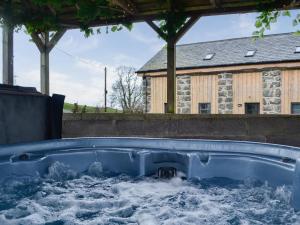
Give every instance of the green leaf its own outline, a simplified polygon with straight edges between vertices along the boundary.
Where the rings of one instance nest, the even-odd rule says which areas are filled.
[[[291,17],[291,14],[289,10],[284,10],[286,11],[283,11],[282,15],[285,16]]]
[[[255,25],[256,28],[258,28],[262,27],[262,21],[260,20],[256,20]]]
[[[294,19],[292,24],[294,25],[292,26],[297,26],[299,22],[298,21],[297,19]]]
[[[111,31],[113,32],[117,31],[118,27],[114,25],[114,26],[111,27]]]

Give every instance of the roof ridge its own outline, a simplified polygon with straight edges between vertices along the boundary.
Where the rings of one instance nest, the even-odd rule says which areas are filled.
[[[252,42],[251,37],[245,37],[211,41],[207,42],[200,42],[191,44],[179,45],[177,46],[178,50],[177,59],[177,68],[185,68],[206,67],[232,65],[232,64],[237,65],[251,63],[281,62],[290,61],[296,61],[300,62],[300,54],[295,54],[295,47],[300,45],[300,37],[295,35],[291,32],[287,33],[281,33],[266,35],[265,38],[255,44],[257,52],[253,57],[244,57],[248,49],[254,45],[248,43]],[[153,57],[147,63],[143,65],[139,71],[147,71],[166,70],[166,53],[164,47]],[[213,49],[217,55],[211,60],[203,60],[204,55],[209,49]],[[217,53],[222,50],[222,55]],[[191,47],[179,47],[187,45]]]
[[[191,45],[202,44],[210,43],[221,42],[235,40],[248,39],[253,38],[252,36],[248,36],[246,37],[232,38],[224,39],[209,41],[197,42],[184,44],[176,45],[178,47]],[[265,35],[264,38],[266,38],[274,36],[281,36],[294,34],[296,32],[287,32],[285,33],[281,33]]]

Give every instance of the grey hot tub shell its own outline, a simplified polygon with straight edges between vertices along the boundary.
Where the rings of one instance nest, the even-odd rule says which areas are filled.
[[[172,167],[186,174],[186,178],[199,178],[224,177],[233,179],[242,180],[250,178],[268,182],[270,186],[288,185],[292,185],[293,189],[291,204],[295,209],[300,210],[300,149],[295,147],[250,142],[228,141],[196,140],[161,139],[125,138],[85,138],[81,139],[68,139],[39,142],[20,145],[12,145],[0,146],[0,169],[1,173],[0,180],[4,179],[11,176],[42,176],[47,172],[48,168],[53,162],[58,161],[68,165],[74,170],[78,172],[85,172],[93,162],[101,162],[104,171],[108,171],[118,173],[125,173],[134,176],[148,176],[156,173],[159,168],[166,167]]]

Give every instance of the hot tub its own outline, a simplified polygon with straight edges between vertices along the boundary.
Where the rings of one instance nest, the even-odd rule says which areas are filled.
[[[269,222],[281,224],[289,223],[300,224],[300,214],[296,211],[300,209],[300,149],[295,147],[249,142],[227,141],[162,139],[130,138],[84,138],[82,139],[66,139],[0,147],[0,179],[2,195],[7,193],[13,196],[0,198],[0,224],[80,224],[111,224],[197,224],[195,220],[202,224],[216,224],[221,223],[213,219],[209,220],[205,218],[212,209],[203,208],[203,199],[217,195],[221,189],[223,194],[228,193],[226,198],[221,200],[216,199],[209,201],[221,204],[235,204],[227,197],[234,195],[239,188],[243,189],[234,201],[240,202],[244,200],[240,195],[248,190],[247,181],[253,190],[249,195],[251,205],[260,200],[252,200],[253,196],[267,195],[260,193],[268,190],[269,200],[263,199],[264,204],[269,205],[268,201],[272,201],[272,209],[283,199],[289,203],[282,212],[289,212],[286,217],[294,219],[288,222],[284,218],[279,216]],[[111,182],[115,185],[122,186],[121,190],[127,190],[126,196],[139,196],[139,203],[131,205],[128,210],[122,201],[113,206],[109,203],[97,203],[99,198],[88,198],[85,194],[103,190],[110,191],[101,195],[105,199],[120,194],[120,190],[115,190]],[[165,206],[176,196],[176,206],[168,206],[170,211],[167,216],[163,214],[155,218],[154,212],[147,211],[147,206],[140,207],[143,201],[149,201],[155,209],[158,203],[152,203],[158,194],[159,202],[166,201]],[[206,187],[202,181],[209,181],[217,179],[217,183],[200,200],[194,200],[202,195],[205,188],[198,193],[198,180],[201,187]],[[224,224],[264,224],[248,218],[238,221],[234,218],[225,220]],[[60,219],[54,220],[52,215],[62,209],[66,210]],[[118,212],[111,212],[111,207],[104,212],[95,209],[103,208],[102,204],[113,207]],[[194,209],[194,205],[202,208],[197,211],[197,216],[188,214]],[[68,215],[68,207],[73,209],[76,205],[76,214]],[[96,204],[92,211],[85,208],[88,204]],[[195,197],[181,197],[185,191]],[[183,216],[181,207],[190,207]],[[106,179],[94,180],[93,175],[98,178],[105,175]],[[151,191],[142,196],[138,195],[144,190]],[[169,220],[171,212],[175,213],[173,220]],[[253,216],[265,212],[263,208]],[[189,181],[195,190],[189,190]],[[105,213],[107,220],[99,219]],[[258,187],[255,182],[262,182]],[[221,187],[225,181],[226,188]],[[14,199],[12,204],[8,198]],[[74,200],[66,201],[69,197]],[[52,201],[53,206],[47,205]],[[274,193],[278,195],[273,199]]]

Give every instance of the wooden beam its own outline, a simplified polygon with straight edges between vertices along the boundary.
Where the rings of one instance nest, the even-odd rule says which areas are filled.
[[[53,37],[51,39],[48,44],[47,48],[49,52],[50,52],[57,43],[62,37],[65,34],[66,30],[67,29],[62,29],[64,30],[57,31]]]
[[[35,43],[41,53],[42,52],[45,50],[45,46],[42,39],[36,32],[32,32],[31,35],[31,37],[34,43]]]
[[[252,12],[257,11],[258,0],[247,1],[243,0],[230,0],[222,1],[221,7],[215,7],[210,3],[216,4],[217,6],[219,0],[215,0],[207,1],[206,5],[203,1],[199,1],[194,0],[192,1],[186,1],[187,3],[185,5],[184,10],[189,16],[202,14],[200,15],[205,16],[227,14]],[[165,7],[158,4],[154,4],[152,0],[140,0],[142,1],[130,0],[134,2],[138,9],[138,13],[133,14],[123,13],[118,14],[108,18],[104,17],[98,18],[91,22],[89,25],[97,27],[98,26],[102,26],[113,25],[122,23],[127,22],[142,22],[146,20],[157,20],[162,18],[162,14],[167,10]],[[75,28],[79,28],[82,24],[76,16],[76,8],[74,4],[64,6],[61,10],[56,12],[62,25],[63,23],[68,29]],[[13,0],[17,2],[20,2],[19,6],[14,6],[16,10],[24,10],[24,4],[21,2],[28,1],[32,10],[27,13],[34,16],[35,12],[39,12],[40,8],[33,4],[31,0]],[[277,0],[279,1],[274,1],[275,7],[279,9],[283,9],[283,5],[287,5],[288,0]],[[300,7],[300,2],[297,0],[291,7],[295,9]],[[3,8],[6,2],[2,0],[0,3],[0,8]],[[268,2],[268,0],[263,0],[260,2]],[[51,9],[47,9],[51,14]],[[114,9],[113,7],[110,8]]]
[[[176,113],[176,44],[173,40],[169,40],[167,43],[167,112],[165,113],[172,113],[172,114]]]
[[[146,21],[151,28],[158,33],[158,35],[167,41],[167,102],[166,113],[176,113],[176,44],[179,39],[197,22],[200,17],[199,15],[197,15],[190,17],[190,18],[179,30],[175,35],[175,36],[166,35],[152,20],[146,20]],[[172,28],[172,21],[167,21],[167,25],[171,30]]]
[[[175,114],[176,112],[176,63],[176,45],[175,36],[172,36],[173,32],[169,32],[173,29],[173,21],[167,19],[166,24],[168,32],[167,39],[167,109],[166,113],[168,113]]]
[[[212,7],[217,8],[221,7],[221,0],[210,0],[210,3],[214,6]]]
[[[56,16],[57,15],[56,11],[52,6],[48,4],[47,6],[53,15]]]
[[[166,40],[166,35],[155,23],[151,20],[146,20],[147,24],[162,38],[165,40]]]
[[[34,32],[31,35],[32,39],[38,48],[40,52],[40,82],[41,92],[44,94],[49,95],[50,89],[49,67],[50,57],[50,53],[51,51],[57,43],[62,37],[66,31],[66,29],[62,29],[64,30],[57,31],[54,35],[50,41],[49,32],[44,32],[40,34],[40,35]]]
[[[14,74],[13,68],[14,70],[13,55],[13,39],[14,27],[7,25],[4,24],[3,29],[3,37],[2,35],[3,43],[3,50],[2,48],[3,54],[3,84],[7,84],[12,85],[14,84]]]
[[[130,0],[111,0],[111,5],[115,5],[120,7],[121,8],[127,13],[131,15],[133,15],[137,13],[138,13],[138,11],[136,5]]]
[[[50,84],[49,73],[49,55],[50,51],[47,50],[47,46],[49,43],[49,32],[45,32],[43,35],[44,39],[44,51],[41,51],[40,60],[40,82],[41,92],[44,94],[49,95],[49,88]]]
[[[181,28],[177,33],[175,38],[175,42],[177,43],[181,37],[185,35],[188,30],[199,20],[200,16],[201,15],[196,15],[198,16],[192,16]]]

